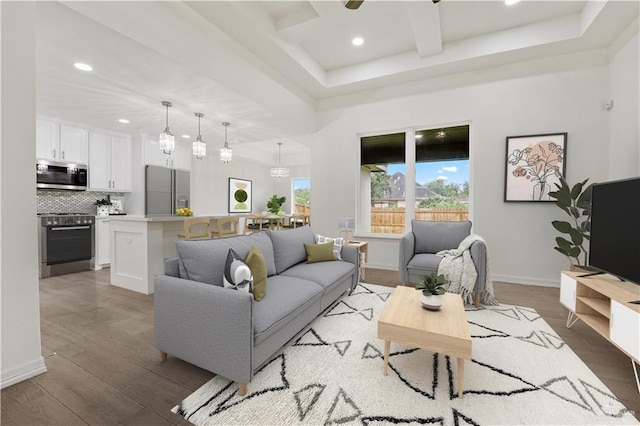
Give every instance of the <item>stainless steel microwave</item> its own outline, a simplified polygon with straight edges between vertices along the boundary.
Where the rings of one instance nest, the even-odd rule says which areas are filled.
[[[81,191],[87,189],[87,166],[82,164],[44,160],[38,160],[36,164],[37,188],[42,189],[72,190]]]

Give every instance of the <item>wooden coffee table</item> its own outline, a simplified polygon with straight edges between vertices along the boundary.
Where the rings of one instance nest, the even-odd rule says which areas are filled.
[[[384,367],[384,375],[387,375],[390,347],[391,341],[457,357],[458,395],[462,399],[464,370],[464,360],[470,360],[472,356],[472,344],[462,300],[459,294],[445,293],[443,306],[437,311],[430,311],[422,307],[419,299],[420,291],[410,287],[398,286],[394,291],[378,321],[378,338],[385,340]]]

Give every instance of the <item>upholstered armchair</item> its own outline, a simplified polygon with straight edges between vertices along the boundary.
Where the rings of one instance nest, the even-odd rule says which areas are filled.
[[[459,222],[441,222],[412,220],[412,231],[403,236],[400,242],[399,253],[399,270],[401,282],[406,285],[411,285],[419,282],[421,276],[436,273],[443,258],[435,255],[443,250],[457,249],[460,244],[471,233],[471,221]],[[485,294],[487,279],[486,273],[487,251],[486,244],[481,240],[477,240],[470,247],[471,257],[478,275],[473,290],[473,300],[476,307],[480,304],[481,295]]]

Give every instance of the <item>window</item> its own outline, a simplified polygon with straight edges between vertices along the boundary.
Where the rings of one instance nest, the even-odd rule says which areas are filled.
[[[310,178],[293,178],[293,197],[294,201],[292,204],[292,213],[297,214],[303,214],[310,215],[311,203],[310,182]]]
[[[469,125],[455,127],[410,131],[390,134],[361,137],[361,167],[360,180],[361,196],[357,227],[358,232],[377,234],[404,234],[411,219],[446,221],[459,221],[468,219],[469,173]],[[414,180],[415,185],[406,185],[409,180]]]

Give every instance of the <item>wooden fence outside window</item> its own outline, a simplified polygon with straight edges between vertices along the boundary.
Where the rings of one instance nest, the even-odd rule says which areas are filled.
[[[371,233],[394,234],[405,234],[405,208],[371,208]],[[441,221],[464,221],[468,220],[468,208],[433,208],[429,209],[423,208],[416,208],[415,217],[418,220]]]

